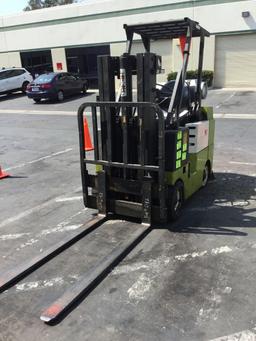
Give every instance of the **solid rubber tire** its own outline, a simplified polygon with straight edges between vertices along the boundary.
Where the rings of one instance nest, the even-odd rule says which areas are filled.
[[[182,209],[182,205],[184,200],[184,186],[182,182],[181,181],[177,181],[175,185],[171,188],[169,201],[168,210],[168,215],[170,220],[173,221],[177,220],[180,217]],[[177,206],[177,198],[179,192],[179,198],[180,196],[178,207]]]

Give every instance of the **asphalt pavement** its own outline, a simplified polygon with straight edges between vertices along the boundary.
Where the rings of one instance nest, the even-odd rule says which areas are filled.
[[[256,119],[256,92],[246,93],[222,90],[209,91],[206,105],[213,105],[215,112],[222,115],[216,119],[216,129],[214,167],[215,179],[191,198],[185,205],[182,217],[174,224],[150,232],[112,272],[59,323],[53,326],[43,323],[39,318],[43,310],[80,279],[91,267],[108,254],[120,243],[127,239],[133,229],[139,229],[138,224],[126,225],[121,221],[109,221],[45,265],[0,295],[0,341],[68,340],[119,341],[167,341],[256,340],[256,288],[255,284],[256,244],[256,196],[255,191],[256,161],[255,139]],[[67,236],[78,231],[95,211],[84,208],[82,201],[78,144],[77,124],[75,114],[77,108],[84,100],[95,101],[96,92],[85,97],[73,98],[61,103],[33,104],[24,96],[16,95],[0,100],[0,165],[13,176],[0,181],[0,273],[38,254]]]
[[[18,92],[13,94],[0,96],[0,113],[7,113],[34,112],[55,112],[53,111],[68,113],[75,113],[80,105],[85,102],[95,101],[98,93],[97,89],[90,89],[85,95],[83,94],[71,97],[65,98],[64,101],[60,103],[56,101],[53,102],[48,100],[44,100],[39,103],[34,103],[34,101],[28,98],[23,94]],[[233,89],[230,90],[226,89],[214,89],[208,91],[208,96],[203,102],[204,105],[208,105],[213,107],[216,114],[234,114],[255,115],[256,99],[256,92],[249,90],[244,91]]]
[[[29,111],[45,111],[50,112],[54,111],[67,112],[76,112],[79,106],[86,101],[95,101],[96,99],[97,90],[88,90],[87,94],[82,94],[75,96],[65,98],[63,102],[53,101],[47,100],[43,100],[39,103],[35,103],[32,99],[28,99],[27,96],[19,92],[8,95],[4,95],[0,96],[0,112],[6,110],[9,112],[12,110],[13,112],[18,111],[24,110]]]

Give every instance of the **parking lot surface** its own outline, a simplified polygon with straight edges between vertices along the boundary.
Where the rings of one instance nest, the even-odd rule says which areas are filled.
[[[29,99],[21,93],[14,93],[7,96],[5,95],[0,96],[0,112],[8,111],[8,113],[12,111],[13,113],[23,111],[45,111],[49,112],[53,111],[68,112],[76,111],[80,105],[86,101],[96,101],[96,96],[97,90],[89,90],[85,95],[83,94],[75,96],[65,98],[63,102],[53,101],[47,100],[43,100],[39,103],[35,103],[33,100]]]
[[[237,340],[256,340],[256,288],[255,284],[256,244],[256,195],[255,191],[256,159],[255,140],[256,118],[256,92],[247,93],[218,90],[209,91],[206,103],[214,106],[214,111],[219,114],[233,114],[229,116],[219,116],[216,120],[215,155],[214,165],[215,179],[191,198],[185,205],[181,219],[165,228],[152,230],[111,273],[58,324],[50,326],[39,320],[42,311],[82,277],[86,271],[128,237],[134,228],[139,229],[138,225],[126,224],[121,221],[109,221],[8,290],[0,295],[0,341],[12,340],[88,340],[180,341]],[[82,202],[77,127],[75,111],[84,100],[95,100],[95,92],[85,97],[71,99],[61,103],[35,105],[25,97],[17,95],[0,101],[0,165],[13,176],[0,181],[0,273],[13,266],[40,253],[66,236],[78,231],[83,223],[89,220],[93,210],[85,209]]]
[[[96,101],[97,90],[93,89],[89,89],[87,93],[76,96],[66,98],[63,102],[58,103],[57,101],[52,102],[47,100],[45,100],[40,103],[34,103],[34,101],[28,98],[21,93],[15,93],[7,96],[5,95],[0,96],[0,113],[6,113],[37,112],[41,111],[50,113],[56,111],[61,113],[65,112],[67,113],[76,112],[79,106],[86,101]],[[256,97],[256,92],[251,90],[241,91],[243,90],[229,90],[215,89],[213,90],[209,90],[207,97],[203,102],[206,105],[213,106],[215,113],[222,114],[241,114],[245,115],[250,114],[255,115]]]

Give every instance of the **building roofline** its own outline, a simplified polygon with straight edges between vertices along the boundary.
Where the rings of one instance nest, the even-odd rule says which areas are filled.
[[[64,16],[60,18],[33,21],[25,23],[15,24],[9,24],[4,22],[10,19],[14,19],[20,17],[24,17],[29,14],[34,15],[38,13],[42,14],[46,10],[55,10],[56,12],[56,7],[28,12],[24,12],[20,14],[12,16],[6,19],[4,16],[0,17],[0,32],[12,31],[15,30],[54,25],[64,24],[78,22],[117,17],[156,12],[179,9],[204,6],[238,2],[242,2],[246,0],[187,0],[183,1],[162,4],[151,6],[147,6],[128,9],[123,9],[112,11],[101,12],[93,14],[89,14],[74,16]],[[83,7],[87,5],[77,4],[73,4],[71,5],[65,5],[59,7],[64,7],[75,8],[71,6]],[[64,9],[62,8],[58,8],[58,12]],[[101,2],[96,2],[97,5]]]

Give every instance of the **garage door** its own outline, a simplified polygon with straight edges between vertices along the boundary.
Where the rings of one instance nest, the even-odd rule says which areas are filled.
[[[220,36],[216,36],[215,68],[215,78],[214,85],[217,87],[256,87],[256,34],[244,34],[242,35]]]

